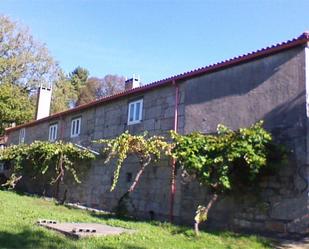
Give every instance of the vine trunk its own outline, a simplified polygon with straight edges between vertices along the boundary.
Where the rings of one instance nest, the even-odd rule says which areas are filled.
[[[216,194],[214,194],[212,195],[210,200],[205,208],[204,213],[205,217],[208,217],[208,213],[211,208],[216,201],[217,201],[218,197],[218,195]],[[201,222],[196,221],[194,225],[195,232],[198,237],[200,233],[199,232],[199,225]]]

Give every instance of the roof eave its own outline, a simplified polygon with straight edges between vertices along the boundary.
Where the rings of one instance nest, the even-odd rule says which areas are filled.
[[[286,50],[302,45],[306,45],[309,41],[309,32],[305,32],[297,38],[268,47],[246,54],[213,64],[187,72],[164,79],[136,88],[113,95],[109,96],[103,98],[59,113],[54,114],[45,118],[38,120],[31,121],[31,122],[14,127],[7,128],[4,132],[8,133],[12,132],[21,128],[33,126],[37,124],[63,117],[63,116],[87,109],[107,102],[115,100],[122,97],[144,92],[171,84],[174,82],[184,81],[190,78],[197,77],[203,74],[210,73],[230,67],[272,55],[282,51]]]

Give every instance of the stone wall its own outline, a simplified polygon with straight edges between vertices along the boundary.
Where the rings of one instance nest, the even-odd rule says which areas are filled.
[[[122,133],[127,130],[134,134],[139,134],[148,131],[150,135],[167,135],[169,131],[173,129],[174,121],[175,87],[164,87],[141,95],[137,95],[100,106],[92,110],[93,120],[89,121],[91,128],[89,126],[84,130],[89,133],[84,136],[83,131],[80,137],[80,142],[105,138],[112,138]],[[138,162],[133,158],[129,158],[122,170],[117,188],[112,193],[110,190],[113,174],[113,165],[105,166],[102,160],[94,161],[88,175],[80,185],[76,186],[73,192],[68,188],[68,200],[82,203],[88,206],[112,210],[117,206],[119,198],[127,191],[138,170]],[[145,172],[135,191],[131,196],[132,203],[128,205],[129,211],[133,214],[140,217],[164,219],[168,217],[169,208],[170,172],[170,162],[167,160],[161,160],[160,162],[149,167]],[[127,111],[128,103],[139,98],[143,98],[143,122],[133,125],[127,125]],[[180,119],[183,119],[183,93],[181,88],[180,93],[180,105],[179,107]],[[182,129],[185,125],[180,120],[178,129]],[[127,178],[131,178],[130,182]]]
[[[306,144],[307,140],[306,92],[305,79],[305,54],[303,48],[298,48],[240,65],[192,79],[185,82],[185,123],[184,132],[200,131],[206,133],[216,132],[216,127],[220,123],[234,129],[242,127],[247,127],[261,119],[265,121],[265,127],[274,135],[275,141],[285,145],[291,153],[289,164],[281,167],[279,174],[265,178],[260,183],[261,192],[234,197],[228,196],[222,197],[210,213],[209,225],[222,227],[252,229],[263,231],[308,233],[309,216],[308,201],[308,169],[306,158],[308,153]],[[187,222],[191,221],[198,203],[206,203],[208,199],[207,191],[194,183],[183,183],[178,186],[181,190],[181,201],[180,216]]]
[[[79,112],[65,116],[61,119],[50,120],[49,122],[26,128],[26,137],[25,142],[30,143],[36,140],[48,140],[48,129],[49,125],[58,122],[58,134],[61,134],[62,140],[69,141],[85,146],[89,146],[97,150],[101,149],[90,143],[91,141],[103,138],[111,138],[121,134],[127,130],[134,134],[138,134],[148,131],[150,135],[161,135],[166,136],[174,127],[175,86],[166,86],[142,94],[134,95],[111,102]],[[67,190],[67,200],[73,202],[78,202],[88,206],[109,210],[113,210],[117,205],[119,198],[125,193],[132,182],[138,170],[138,162],[133,158],[129,158],[126,162],[121,173],[119,183],[115,191],[110,192],[113,174],[113,162],[109,165],[104,165],[103,160],[99,160],[93,161],[89,171],[84,174],[81,184],[67,183],[62,186],[60,195],[63,195],[65,190]],[[131,196],[132,204],[128,206],[129,211],[136,216],[147,218],[167,219],[169,211],[170,181],[170,176],[171,172],[169,160],[164,159],[154,165],[148,167],[145,172],[135,191]],[[127,125],[128,103],[143,97],[143,119],[141,123],[131,125]],[[183,86],[180,86],[180,97],[178,109],[179,119],[178,126],[178,130],[182,131],[184,126],[184,99]],[[82,120],[80,137],[70,138],[71,120],[80,116]],[[24,184],[30,192],[39,193],[45,185],[31,184]],[[9,134],[9,144],[18,144],[19,131],[15,131]],[[129,175],[133,175],[128,182]]]
[[[307,149],[307,129],[304,48],[297,48],[198,77],[179,83],[180,93],[178,132],[183,133],[198,131],[207,133],[214,132],[219,122],[235,129],[248,126],[261,119],[265,120],[266,128],[272,132],[278,142],[286,144],[291,152],[290,163],[286,166],[282,167],[278,175],[270,176],[260,182],[261,191],[257,193],[241,193],[237,196],[222,196],[210,212],[208,225],[212,227],[280,232],[294,232],[301,233],[308,232],[308,192],[306,178],[309,170],[306,163]],[[86,146],[93,146],[90,142],[96,139],[114,137],[127,130],[135,134],[148,130],[149,134],[165,135],[173,128],[174,120],[175,87],[171,85],[139,94],[132,95],[79,112],[65,116],[60,120],[54,120],[31,127],[26,127],[26,142],[30,143],[35,140],[47,140],[49,124],[57,121],[62,139]],[[139,168],[134,158],[129,158],[122,170],[117,188],[111,193],[109,189],[112,181],[113,163],[107,166],[103,164],[103,160],[95,160],[84,175],[81,184],[66,183],[62,187],[62,193],[67,189],[67,200],[102,209],[113,210],[120,198],[132,182],[129,176],[134,176]],[[167,219],[169,214],[171,169],[169,161],[165,159],[148,168],[131,197],[132,201],[128,207],[129,211],[134,215],[145,218]],[[175,222],[191,224],[198,204],[206,203],[208,199],[207,189],[194,182],[182,178],[180,169],[177,174],[174,210]],[[127,126],[128,102],[143,97],[144,105],[142,123]],[[70,138],[71,119],[75,117],[82,117],[81,134],[78,138]],[[9,143],[18,143],[18,130],[9,134]],[[35,185],[29,189],[35,193]]]

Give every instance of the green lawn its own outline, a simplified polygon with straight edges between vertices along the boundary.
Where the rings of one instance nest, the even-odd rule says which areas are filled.
[[[128,249],[161,248],[167,249],[172,248],[182,249],[199,248],[226,248],[233,249],[248,248],[252,249],[271,248],[269,241],[256,236],[247,236],[231,233],[224,232],[210,233],[202,232],[199,238],[195,237],[191,228],[186,227],[174,226],[166,223],[152,222],[129,221],[102,214],[96,214],[86,211],[71,209],[67,207],[57,205],[53,202],[39,198],[19,195],[13,192],[3,191],[0,190],[0,248],[103,248],[109,249],[122,248]],[[41,218],[50,219],[66,222],[94,222],[138,230],[135,234],[127,234],[123,235],[75,240],[53,231],[35,225],[36,221]]]

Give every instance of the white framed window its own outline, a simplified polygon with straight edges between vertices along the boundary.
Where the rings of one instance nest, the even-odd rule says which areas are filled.
[[[25,138],[26,132],[25,128],[22,128],[19,133],[19,142],[20,144],[25,142]]]
[[[77,118],[72,119],[71,124],[71,137],[76,137],[80,135],[81,127],[81,117]]]
[[[143,103],[143,99],[138,100],[134,101],[133,101],[129,103],[128,110],[128,125],[133,124],[140,123],[142,120]]]
[[[55,141],[57,138],[58,128],[58,124],[51,124],[49,127],[49,141]]]

